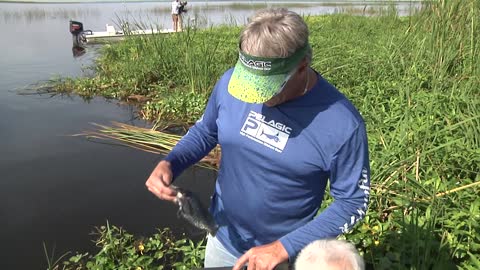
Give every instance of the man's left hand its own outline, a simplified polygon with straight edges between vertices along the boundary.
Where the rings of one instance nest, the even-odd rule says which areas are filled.
[[[232,270],[240,270],[244,265],[248,263],[248,270],[272,270],[279,264],[287,260],[289,255],[279,240],[269,244],[256,247],[250,249],[238,259],[235,265]]]

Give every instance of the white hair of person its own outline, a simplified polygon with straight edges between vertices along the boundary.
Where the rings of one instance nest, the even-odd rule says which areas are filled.
[[[308,27],[302,17],[296,13],[283,8],[270,8],[257,11],[249,20],[247,25],[243,30],[240,37],[240,47],[243,52],[255,56],[277,58],[279,57],[284,58],[290,56],[297,50],[305,46],[308,41],[309,33]],[[311,48],[307,53],[307,59],[309,63],[311,62],[312,54]]]
[[[364,270],[365,268],[363,259],[358,253],[353,244],[346,241],[333,239],[324,239],[320,240],[317,240],[311,243],[301,250],[295,263],[295,270],[326,270],[330,269],[341,270]]]

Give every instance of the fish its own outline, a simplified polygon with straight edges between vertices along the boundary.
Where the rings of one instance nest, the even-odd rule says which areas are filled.
[[[267,138],[276,142],[279,142],[280,139],[278,137],[279,133],[278,131],[276,135],[274,134],[270,134],[263,132],[266,130],[262,129],[262,132],[260,136],[263,135],[265,135]]]
[[[177,216],[184,219],[197,228],[210,234],[214,237],[218,229],[218,226],[210,212],[203,206],[197,196],[192,192],[186,189],[182,188],[172,185],[169,186],[177,192],[175,203],[177,204],[179,208],[177,214]]]

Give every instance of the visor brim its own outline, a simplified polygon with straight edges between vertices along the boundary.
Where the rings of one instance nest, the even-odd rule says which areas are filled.
[[[283,86],[288,78],[288,74],[263,75],[251,73],[240,61],[238,61],[231,76],[228,86],[228,91],[231,95],[240,100],[249,103],[263,103],[269,100],[278,93],[278,92]]]

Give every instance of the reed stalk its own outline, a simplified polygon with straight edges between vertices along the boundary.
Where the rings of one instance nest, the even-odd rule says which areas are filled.
[[[86,138],[93,139],[111,140],[118,141],[133,148],[152,153],[166,155],[171,151],[181,138],[183,136],[165,132],[167,131],[158,131],[150,129],[138,127],[113,121],[112,126],[108,126],[97,124],[93,124],[97,127],[97,131],[87,131],[73,136],[85,136]],[[218,146],[213,150],[196,165],[209,169],[217,170],[220,160],[220,147]]]

